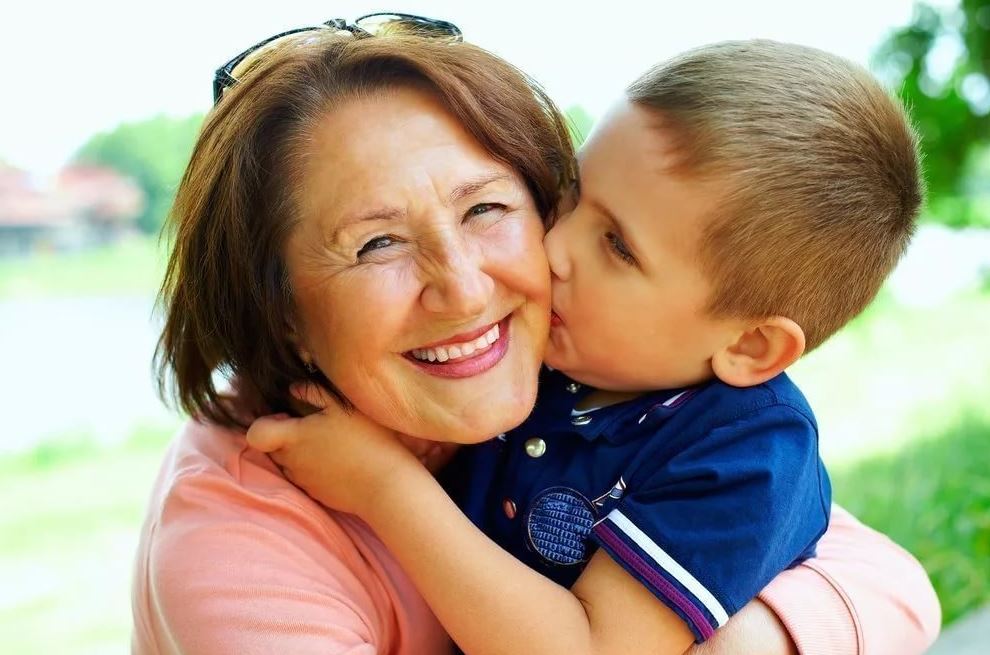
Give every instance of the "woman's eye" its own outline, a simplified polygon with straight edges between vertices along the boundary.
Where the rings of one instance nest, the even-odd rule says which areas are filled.
[[[372,251],[388,247],[394,243],[395,239],[390,236],[377,236],[379,237],[372,238],[361,247],[357,254],[358,258]]]
[[[635,265],[636,261],[634,257],[621,237],[612,232],[606,232],[604,236],[612,253],[619,257],[624,262],[631,265]]]
[[[505,206],[499,203],[481,203],[473,206],[469,209],[466,215],[467,218],[480,216],[495,210],[504,209]]]

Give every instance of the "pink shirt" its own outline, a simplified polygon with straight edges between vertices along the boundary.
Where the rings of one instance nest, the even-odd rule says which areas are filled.
[[[414,587],[375,535],[356,517],[326,510],[287,481],[267,456],[248,449],[241,433],[190,421],[168,452],[156,482],[141,535],[133,587],[134,630],[132,652],[139,655],[243,655],[279,653],[335,655],[436,655],[451,653],[451,643]],[[819,545],[817,558],[782,574],[760,596],[779,614],[803,655],[909,655],[922,652],[935,639],[940,621],[938,605],[924,571],[911,556],[840,509],[834,508],[831,528]]]

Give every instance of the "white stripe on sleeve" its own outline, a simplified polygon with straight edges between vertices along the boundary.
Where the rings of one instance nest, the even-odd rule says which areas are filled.
[[[704,605],[717,621],[719,627],[723,626],[728,620],[728,614],[717,599],[689,572],[680,565],[616,508],[605,517],[610,521],[655,561],[658,565],[672,576]]]

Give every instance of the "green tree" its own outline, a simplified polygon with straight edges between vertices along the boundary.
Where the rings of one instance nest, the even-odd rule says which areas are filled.
[[[579,148],[587,137],[594,123],[593,117],[580,105],[573,105],[565,110],[566,121],[574,147]]]
[[[76,162],[105,165],[133,178],[147,195],[146,209],[138,219],[138,228],[149,234],[158,232],[173,201],[176,188],[187,164],[203,119],[201,113],[183,118],[159,116],[143,121],[122,124],[108,132],[96,134],[84,144],[74,158]]]
[[[880,75],[897,87],[910,109],[922,138],[925,174],[929,189],[929,209],[933,219],[953,226],[980,225],[990,228],[990,185],[985,178],[990,154],[990,0],[961,0],[959,7],[938,9],[918,3],[910,24],[892,33],[878,50],[873,64]]]

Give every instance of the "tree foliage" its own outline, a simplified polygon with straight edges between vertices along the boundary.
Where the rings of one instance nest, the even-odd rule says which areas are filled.
[[[200,114],[182,118],[159,116],[144,121],[122,124],[109,132],[97,134],[81,147],[75,158],[76,162],[105,165],[133,178],[147,195],[147,205],[137,224],[145,233],[156,233],[160,228],[174,199],[174,194],[188,161],[203,118]]]
[[[594,124],[594,119],[582,106],[578,105],[569,106],[565,111],[567,126],[573,143],[575,148],[579,148],[583,143],[589,134]]]
[[[899,89],[910,110],[921,136],[925,159],[924,168],[929,190],[929,209],[933,219],[954,226],[977,225],[990,226],[990,185],[986,177],[990,169],[990,0],[961,0],[959,7],[937,9],[925,4],[917,4],[912,22],[891,34],[878,50],[874,63],[879,74]]]

